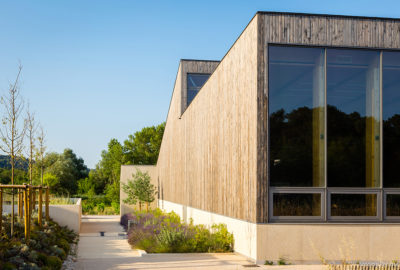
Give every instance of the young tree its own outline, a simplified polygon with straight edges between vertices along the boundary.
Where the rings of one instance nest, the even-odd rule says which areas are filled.
[[[123,185],[123,190],[129,197],[123,201],[128,204],[133,205],[139,202],[139,210],[143,209],[141,204],[146,203],[146,210],[148,210],[149,204],[155,200],[155,195],[157,194],[156,187],[150,182],[151,178],[147,172],[144,173],[137,169],[136,174],[132,174],[133,180],[128,180],[128,183]]]
[[[26,117],[27,131],[27,135],[29,142],[28,162],[29,166],[29,180],[31,185],[32,185],[33,165],[33,158],[35,146],[35,136],[37,129],[37,123],[36,123],[34,114],[30,111],[29,107],[29,103],[28,105],[27,115]]]
[[[23,111],[24,104],[21,97],[18,84],[22,68],[21,64],[20,66],[14,83],[10,85],[8,92],[1,99],[1,103],[4,107],[5,111],[2,121],[2,126],[0,129],[0,139],[1,137],[0,149],[10,156],[11,170],[11,183],[14,184],[14,174],[16,159],[22,156],[24,145],[23,143],[26,130],[26,122],[25,120],[21,126],[20,119],[21,114]],[[14,233],[14,217],[15,219],[14,206],[15,200],[14,189],[12,189],[12,200],[11,233],[12,236]]]
[[[38,147],[36,149],[36,161],[40,168],[40,172],[41,184],[42,186],[44,183],[43,179],[44,177],[44,155],[46,151],[45,140],[45,134],[42,126],[40,126],[40,129],[39,134],[37,138],[38,143]]]

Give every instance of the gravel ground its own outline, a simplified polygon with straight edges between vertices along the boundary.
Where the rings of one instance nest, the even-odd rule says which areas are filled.
[[[61,269],[64,270],[73,270],[76,268],[77,254],[77,247],[79,247],[75,244],[71,244],[71,247],[70,252],[65,261],[64,261]]]

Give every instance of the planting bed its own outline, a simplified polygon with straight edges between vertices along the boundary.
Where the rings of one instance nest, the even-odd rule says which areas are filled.
[[[194,225],[192,221],[190,224],[182,223],[179,216],[173,212],[166,213],[158,209],[147,212],[136,211],[130,214],[123,215],[121,218],[121,225],[127,230],[129,243],[133,248],[142,249],[149,253],[155,253],[208,252],[232,252],[234,242],[233,235],[228,231],[225,224],[215,224],[209,228],[203,225]],[[128,223],[132,224],[128,230]]]

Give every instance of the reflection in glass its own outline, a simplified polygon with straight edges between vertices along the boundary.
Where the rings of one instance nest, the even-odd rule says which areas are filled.
[[[380,63],[380,55],[379,51],[355,50],[327,49],[327,130],[328,135],[327,144],[327,170],[328,186],[333,187],[380,187],[380,128],[379,124],[380,118]]]
[[[386,197],[386,216],[400,216],[400,194],[387,194]]]
[[[324,155],[325,144],[324,125],[325,113],[324,106],[325,102],[324,89],[325,82],[324,61],[324,49],[316,48],[287,47],[269,46],[269,99],[270,135],[270,186],[292,186],[315,187],[324,186]]]
[[[331,194],[331,216],[377,216],[377,194]]]
[[[305,194],[283,193],[274,193],[273,196],[273,215],[276,216],[321,216],[321,194]]]
[[[202,74],[188,73],[187,76],[187,105],[189,105],[197,94],[201,88],[208,79],[210,76],[210,74]]]
[[[383,187],[400,187],[400,176],[399,172],[400,158],[400,52],[383,52],[383,80],[382,99],[383,107],[382,105],[383,125]]]

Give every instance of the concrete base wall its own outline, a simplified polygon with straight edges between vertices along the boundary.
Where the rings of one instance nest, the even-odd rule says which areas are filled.
[[[61,226],[66,226],[70,229],[74,230],[76,233],[80,233],[81,219],[82,211],[81,204],[81,200],[82,199],[78,198],[76,204],[64,205],[49,205],[49,212],[50,218],[57,222]],[[3,213],[11,213],[11,205],[3,205]],[[14,207],[15,214],[17,214],[17,206]],[[45,206],[43,206],[43,218],[45,211]]]
[[[194,224],[203,224],[211,226],[212,224],[219,223],[223,223],[227,225],[228,231],[234,234],[234,247],[235,251],[247,257],[255,259],[256,258],[257,238],[256,239],[257,231],[257,226],[256,224],[232,218],[209,212],[163,200],[159,200],[159,207],[168,212],[173,211],[183,218],[183,221],[189,223],[192,217]]]
[[[286,257],[289,261],[297,263],[320,263],[324,260],[329,261],[385,261],[389,262],[400,259],[400,224],[264,224],[257,226],[257,236],[258,240],[257,253],[257,260],[277,260],[281,257]]]
[[[288,262],[297,263],[320,263],[324,261],[365,261],[374,262],[400,260],[400,224],[283,224],[256,224],[224,216],[163,200],[159,200],[159,207],[167,212],[173,211],[182,217],[183,221],[189,222],[191,217],[195,224],[211,225],[215,223],[223,223],[227,225],[229,231],[234,234],[235,243],[234,250],[262,264],[267,260],[276,261],[283,256]]]

